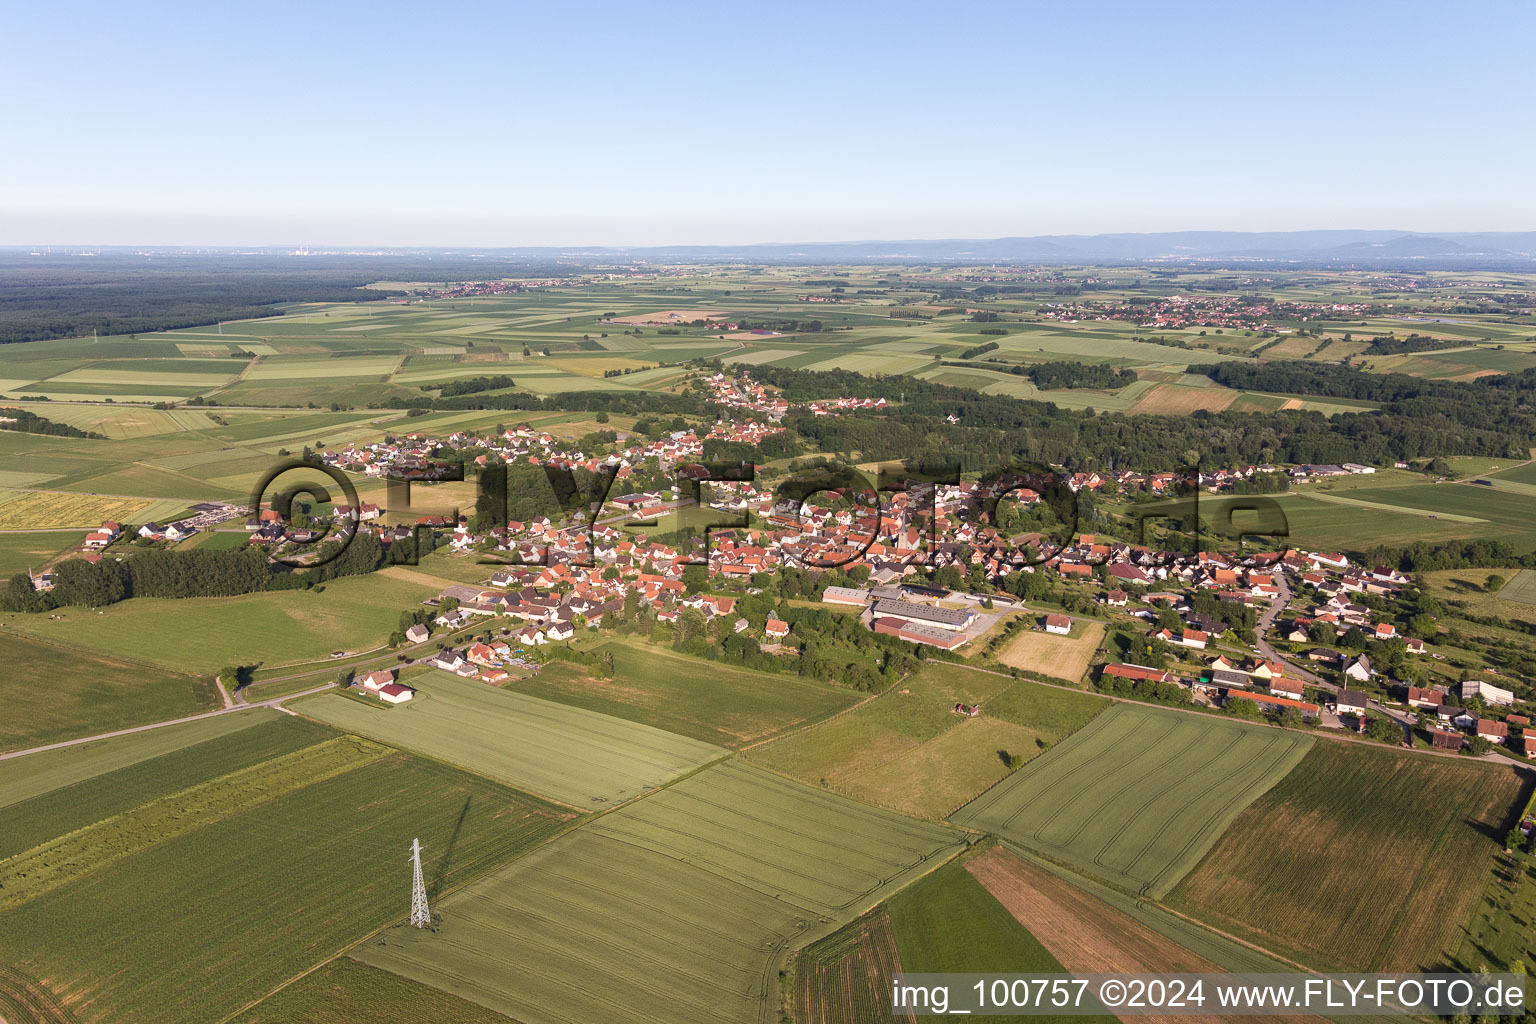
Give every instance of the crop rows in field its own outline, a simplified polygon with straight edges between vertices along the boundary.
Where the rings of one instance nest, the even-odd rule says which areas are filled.
[[[407,913],[410,875],[407,852],[414,837],[422,840],[425,875],[432,895],[504,863],[563,828],[573,816],[553,806],[443,765],[395,753],[365,768],[313,783],[149,848],[0,914],[0,961],[41,980],[84,1024],[153,1021],[157,1024],[202,1024],[218,1020]]]
[[[51,789],[31,798],[9,803],[0,799],[0,858],[10,857],[53,839],[136,808],[174,792],[178,792],[333,737],[335,733],[327,727],[292,716],[262,711],[258,713],[220,716],[207,722],[243,722],[251,727],[207,739]],[[0,766],[38,761],[47,764],[49,758],[79,748],[66,748],[32,755]],[[175,732],[175,727],[154,732]]]
[[[353,736],[341,736],[255,764],[158,798],[95,823],[55,837],[0,861],[0,913],[162,842],[166,842],[297,789],[358,768],[391,753],[389,748]]]
[[[1240,811],[1295,767],[1314,740],[1296,732],[1245,725],[1209,716],[1119,704],[1100,714],[1090,725],[1013,774],[953,816],[957,822],[994,833],[1044,853],[1089,874],[1158,898],[1190,870]]]
[[[732,762],[712,767],[648,798],[604,816],[443,901],[440,932],[392,932],[359,948],[353,956],[500,1011],[526,1024],[684,1020],[699,1022],[757,1021],[780,998],[773,969],[787,942],[824,919],[849,919],[959,845],[959,834],[936,825],[905,819]]]
[[[419,690],[413,701],[395,708],[376,708],[329,693],[297,705],[306,714],[337,727],[428,754],[548,798],[582,807],[628,799],[725,754],[721,748],[637,723],[515,693],[430,668],[406,679]]]
[[[1243,812],[1200,864],[1168,897],[1172,906],[1321,969],[1389,971],[1433,969],[1448,961],[1515,814],[1524,783],[1513,770],[1387,750],[1318,742],[1291,774]]]
[[[253,708],[248,711],[211,717],[181,724],[27,755],[0,761],[0,809],[8,807],[118,770],[279,719],[281,713],[263,708]]]
[[[98,495],[19,491],[0,491],[0,529],[11,530],[78,527],[93,528],[108,520],[127,522],[153,503],[147,499],[106,497]]]

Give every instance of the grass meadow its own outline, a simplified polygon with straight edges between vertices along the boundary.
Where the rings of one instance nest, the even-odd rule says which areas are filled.
[[[740,748],[832,715],[857,703],[860,695],[787,675],[777,675],[703,661],[650,644],[613,639],[591,649],[613,654],[616,673],[613,679],[595,679],[574,663],[550,662],[535,676],[511,681],[504,687],[524,694],[630,720],[723,747]]]
[[[929,663],[898,686],[852,712],[750,751],[750,760],[776,771],[906,813],[942,818],[1007,775],[1010,768],[1003,755],[1027,761],[1088,722],[1108,704],[1100,698],[943,663]],[[956,702],[982,705],[981,716],[971,719],[952,712]]]
[[[45,642],[0,632],[0,660],[9,667],[0,676],[0,702],[7,710],[0,718],[0,751],[24,748],[194,714],[221,706],[212,677],[169,672],[148,664],[105,653],[84,652],[67,644]]]
[[[402,613],[436,591],[418,582],[378,573],[365,576],[340,578],[308,591],[271,591],[230,598],[159,599],[138,597],[98,610],[70,606],[47,616],[12,614],[0,616],[8,630],[99,655],[118,654],[181,672],[215,673],[228,664],[274,666],[303,664],[325,659],[333,650],[370,650],[384,645]]]

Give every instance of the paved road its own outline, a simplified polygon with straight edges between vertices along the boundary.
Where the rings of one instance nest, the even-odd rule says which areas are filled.
[[[1281,662],[1300,679],[1330,693],[1337,693],[1341,689],[1338,685],[1323,679],[1283,658],[1266,639],[1267,631],[1288,607],[1292,599],[1292,593],[1289,582],[1284,573],[1275,573],[1275,580],[1280,593],[1259,618],[1257,647],[1265,658]],[[1413,743],[1413,730],[1417,724],[1416,716],[1385,706],[1372,699],[1369,703],[1370,708],[1390,717],[1401,725],[1404,733],[1404,744],[1411,747]]]
[[[4,753],[0,753],[0,761],[36,753],[78,745],[115,737],[145,732],[160,728],[239,712],[250,708],[265,707],[287,712],[287,709],[279,707],[282,702],[320,692],[333,688],[336,684],[332,682],[307,690],[257,703],[237,704],[217,710],[179,718],[31,748]]]

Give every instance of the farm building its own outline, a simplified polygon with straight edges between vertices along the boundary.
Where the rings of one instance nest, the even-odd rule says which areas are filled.
[[[976,618],[976,611],[969,609],[948,609],[902,600],[878,600],[874,608],[874,615],[882,617],[896,617],[938,628],[961,631],[969,627]]]
[[[391,683],[380,688],[378,692],[380,699],[388,703],[395,704],[403,703],[413,698],[414,691],[407,687],[397,683]]]
[[[1134,682],[1149,681],[1163,683],[1172,683],[1178,681],[1174,674],[1169,671],[1126,663],[1115,663],[1104,666],[1101,675],[1132,680]]]
[[[856,606],[861,607],[867,604],[869,599],[869,593],[862,589],[833,586],[829,586],[823,592],[821,600],[825,603]]]
[[[1512,706],[1515,701],[1514,695],[1511,691],[1483,681],[1469,680],[1462,683],[1461,696],[1464,701],[1475,697],[1480,699],[1486,704],[1501,706]]]
[[[1441,750],[1459,751],[1464,743],[1464,737],[1458,732],[1435,728],[1430,731],[1433,749]]]
[[[1256,691],[1245,691],[1233,690],[1228,692],[1227,699],[1246,699],[1267,707],[1289,707],[1297,709],[1306,717],[1315,717],[1321,710],[1318,705],[1307,702]]]
[[[872,620],[871,627],[874,632],[894,636],[912,643],[925,644],[938,647],[944,650],[953,650],[967,641],[964,634],[907,621],[893,617],[881,617]]]

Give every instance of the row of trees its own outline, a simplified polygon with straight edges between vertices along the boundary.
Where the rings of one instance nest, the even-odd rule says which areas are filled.
[[[26,409],[11,407],[0,407],[0,429],[26,433],[75,438],[106,439],[105,435],[94,432],[85,431],[70,425],[51,421]]]

